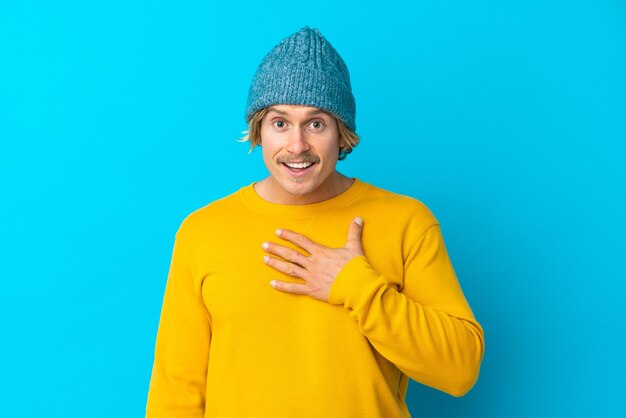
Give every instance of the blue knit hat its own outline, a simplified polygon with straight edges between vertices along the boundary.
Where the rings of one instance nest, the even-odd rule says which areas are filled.
[[[274,104],[289,104],[310,106],[325,110],[342,120],[351,131],[356,131],[355,118],[356,108],[347,67],[343,60],[332,46],[321,34],[318,29],[313,29],[305,26],[299,31],[284,39],[267,54],[258,67],[249,90],[245,118],[247,123],[256,111]]]

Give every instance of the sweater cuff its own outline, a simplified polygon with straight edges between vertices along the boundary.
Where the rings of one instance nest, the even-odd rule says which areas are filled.
[[[373,293],[379,288],[387,284],[386,280],[372,268],[365,256],[358,256],[350,260],[343,268],[336,277],[334,282],[331,287],[329,295],[329,303],[336,305],[343,305],[347,308],[354,308],[360,305],[359,301],[364,301],[370,298]]]

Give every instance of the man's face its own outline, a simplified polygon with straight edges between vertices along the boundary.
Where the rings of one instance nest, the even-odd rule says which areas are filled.
[[[270,173],[269,181],[274,202],[286,204],[301,204],[312,203],[331,198],[338,187],[339,175],[335,170],[338,158],[340,138],[336,118],[318,108],[296,105],[275,105],[270,107],[261,124],[261,145],[264,162]]]

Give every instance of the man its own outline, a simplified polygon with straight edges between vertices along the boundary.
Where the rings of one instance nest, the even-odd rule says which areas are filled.
[[[355,107],[347,68],[339,55],[317,29],[303,28],[275,46],[259,65],[250,88],[246,113],[250,146],[260,145],[269,176],[188,215],[177,232],[160,320],[146,417],[235,417],[390,418],[410,416],[404,400],[409,378],[457,396],[465,394],[477,380],[484,349],[483,332],[465,299],[449,260],[437,220],[423,203],[342,175],[336,169],[337,161],[349,154],[360,138],[355,134]]]

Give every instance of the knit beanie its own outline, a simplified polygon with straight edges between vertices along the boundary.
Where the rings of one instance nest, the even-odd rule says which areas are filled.
[[[349,73],[346,65],[335,49],[322,35],[319,30],[305,27],[279,42],[264,58],[258,67],[252,81],[249,91],[245,116],[247,123],[256,111],[274,104],[289,104],[310,106],[322,109],[336,116],[352,131],[356,131],[355,118],[356,108],[351,86]]]

